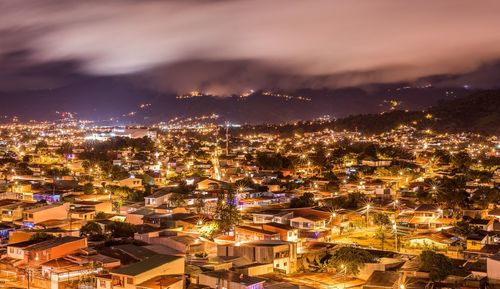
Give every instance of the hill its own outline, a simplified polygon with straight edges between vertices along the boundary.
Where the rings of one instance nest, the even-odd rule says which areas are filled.
[[[477,92],[467,96],[439,101],[437,105],[420,111],[398,110],[375,114],[359,114],[350,116],[333,121],[304,121],[287,125],[267,125],[253,126],[249,128],[255,131],[288,133],[314,131],[320,130],[326,128],[332,128],[336,130],[356,130],[368,134],[378,134],[396,128],[401,125],[410,125],[422,129],[429,129],[440,132],[448,132],[452,133],[463,132],[469,132],[500,136],[500,90],[489,90]]]
[[[389,130],[403,124],[411,124],[421,129],[430,129],[442,132],[471,132],[495,135],[500,135],[500,90],[490,90],[486,91],[477,92],[469,96],[439,101],[438,105],[429,108],[423,111],[395,111],[387,113],[379,114],[356,115],[341,119],[334,124],[335,128],[350,129],[357,128],[358,130],[370,133],[378,133]]]
[[[468,97],[464,97],[450,100],[440,101],[436,107],[432,107],[427,111],[434,115],[436,121],[432,123],[432,127],[440,130],[453,132],[460,131],[468,131],[500,135],[500,90],[490,90],[476,93]]]

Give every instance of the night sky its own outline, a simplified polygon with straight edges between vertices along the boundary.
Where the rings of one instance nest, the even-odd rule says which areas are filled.
[[[167,98],[196,89],[214,95],[225,96],[251,90],[316,88],[339,89],[349,87],[363,88],[386,84],[432,85],[445,88],[470,89],[497,88],[500,81],[500,16],[500,2],[495,0],[473,1],[452,0],[400,1],[273,0],[240,1],[236,0],[165,1],[147,0],[73,1],[67,0],[0,0],[0,113],[28,118],[41,118],[53,116],[56,110],[79,111],[82,115],[107,117],[123,113],[140,103]],[[169,102],[160,102],[169,110]]]

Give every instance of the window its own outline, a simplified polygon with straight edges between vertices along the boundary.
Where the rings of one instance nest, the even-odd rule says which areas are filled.
[[[133,284],[133,278],[129,277],[127,277],[127,284]]]

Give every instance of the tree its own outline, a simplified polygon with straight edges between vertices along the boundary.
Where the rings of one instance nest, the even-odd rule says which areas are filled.
[[[135,232],[136,232],[136,229],[134,225],[126,222],[122,222],[114,221],[109,224],[109,230],[111,231],[111,235],[115,238],[118,238],[133,237]]]
[[[215,234],[220,231],[220,223],[216,221],[210,221],[203,225],[199,230],[200,236],[205,238],[212,239]]]
[[[376,212],[376,213],[372,215],[373,221],[374,224],[378,226],[381,230],[384,226],[388,226],[391,222],[388,215],[384,213],[378,212]]]
[[[129,175],[128,171],[120,166],[115,165],[113,166],[112,166],[110,171],[111,177],[114,180],[121,180],[129,177]]]
[[[384,250],[385,238],[385,228],[383,228],[387,226],[391,223],[389,218],[388,215],[380,212],[376,212],[378,213],[373,214],[373,223],[379,227],[376,233],[376,237],[381,240],[381,249]]]
[[[146,196],[146,192],[142,190],[137,190],[131,189],[128,194],[128,200],[135,202],[144,202],[144,197]]]
[[[462,151],[452,157],[452,159],[451,159],[453,167],[454,167],[461,170],[466,169],[472,164],[472,160],[469,155],[469,154],[463,151]]]
[[[440,281],[444,279],[451,273],[452,269],[452,264],[450,260],[447,256],[433,252],[434,251],[424,250],[420,255],[420,269],[426,272],[429,272],[429,278],[433,281]]]
[[[328,261],[329,266],[333,267],[339,272],[343,271],[346,275],[350,275],[355,276],[359,273],[364,264],[373,260],[373,256],[367,251],[359,248],[351,247],[341,247],[335,250],[332,255]]]
[[[490,203],[496,204],[500,203],[500,191],[498,188],[494,188],[480,187],[473,194],[471,200],[473,204],[480,208],[486,207]]]
[[[55,236],[44,232],[38,232],[29,237],[29,241],[36,241],[40,242],[50,240],[55,239]]]
[[[290,201],[290,207],[292,208],[311,207],[315,205],[314,194],[312,193],[304,193],[302,196],[294,198]]]
[[[434,199],[431,193],[427,191],[423,190],[418,190],[416,194],[416,196],[420,204],[430,204],[434,202]]]
[[[476,226],[471,226],[469,221],[467,220],[469,219],[464,219],[464,220],[457,222],[456,226],[453,229],[454,232],[459,235],[463,237],[465,237],[470,234],[473,233],[477,232],[481,230],[480,227]]]
[[[314,165],[321,167],[325,167],[329,169],[331,168],[331,165],[328,160],[324,147],[320,145],[318,145],[314,152],[309,157]]]
[[[225,201],[224,200],[218,201],[218,205],[217,208],[218,214],[219,226],[222,231],[229,231],[232,227],[240,222],[241,216],[237,206],[237,201],[234,192],[229,192]]]
[[[89,240],[94,241],[100,240],[104,239],[104,238],[101,226],[98,223],[94,222],[88,222],[80,228],[80,232],[81,236],[87,236]]]
[[[83,192],[88,195],[93,194],[94,192],[94,187],[92,183],[87,183],[83,185]]]
[[[347,199],[345,199],[344,204],[341,206],[347,209],[357,209],[367,202],[367,196],[361,193],[357,192],[356,193],[352,193],[348,194]]]
[[[60,177],[71,174],[71,170],[65,167],[60,169],[58,168],[51,168],[45,171],[46,175],[54,178],[56,177]]]
[[[289,167],[291,164],[290,160],[280,154],[272,153],[266,153],[258,152],[256,160],[258,165],[262,168],[268,170],[280,170],[280,169]]]
[[[199,214],[203,213],[204,207],[205,205],[202,194],[201,195],[200,193],[196,195],[195,203],[196,213]]]
[[[57,153],[62,155],[67,154],[71,154],[73,150],[73,145],[71,143],[67,142],[61,144],[59,148],[56,151]]]
[[[106,214],[104,212],[100,211],[98,213],[97,211],[94,217],[94,219],[99,220],[106,219]]]
[[[469,201],[468,198],[468,193],[463,189],[466,185],[466,180],[462,177],[457,177],[449,178],[445,177],[440,180],[436,194],[436,200],[443,206],[449,208],[463,208],[467,207]]]
[[[82,167],[85,171],[86,172],[88,172],[91,166],[90,162],[88,160],[84,160],[81,165]]]
[[[175,207],[181,207],[185,205],[186,203],[186,202],[183,195],[179,193],[172,193],[169,198],[169,200],[170,206]]]
[[[132,196],[134,190],[128,187],[124,186],[107,186],[106,189],[112,193],[115,198],[116,196],[118,202],[121,203],[126,200],[130,200]]]
[[[46,141],[42,140],[43,141],[39,141],[36,145],[35,148],[35,152],[39,152],[39,150],[43,148],[47,148],[48,147],[48,143]]]
[[[375,237],[381,241],[381,249],[383,252],[385,243],[386,235],[384,229],[378,229],[375,234]]]

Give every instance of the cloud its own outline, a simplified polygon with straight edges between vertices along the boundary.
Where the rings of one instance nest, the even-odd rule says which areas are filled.
[[[458,0],[389,1],[325,0],[306,1],[300,0],[256,0],[196,1],[118,0],[102,1],[0,0],[0,34],[11,40],[0,43],[0,54],[21,48],[32,50],[31,62],[80,61],[80,70],[93,75],[144,74],[157,86],[180,88],[191,86],[222,87],[245,87],[270,85],[280,81],[290,85],[298,84],[339,86],[378,82],[410,80],[429,75],[468,72],[487,62],[498,59],[500,55],[500,20],[499,14],[500,2],[495,0],[472,1]],[[168,76],[172,79],[161,79]]]

